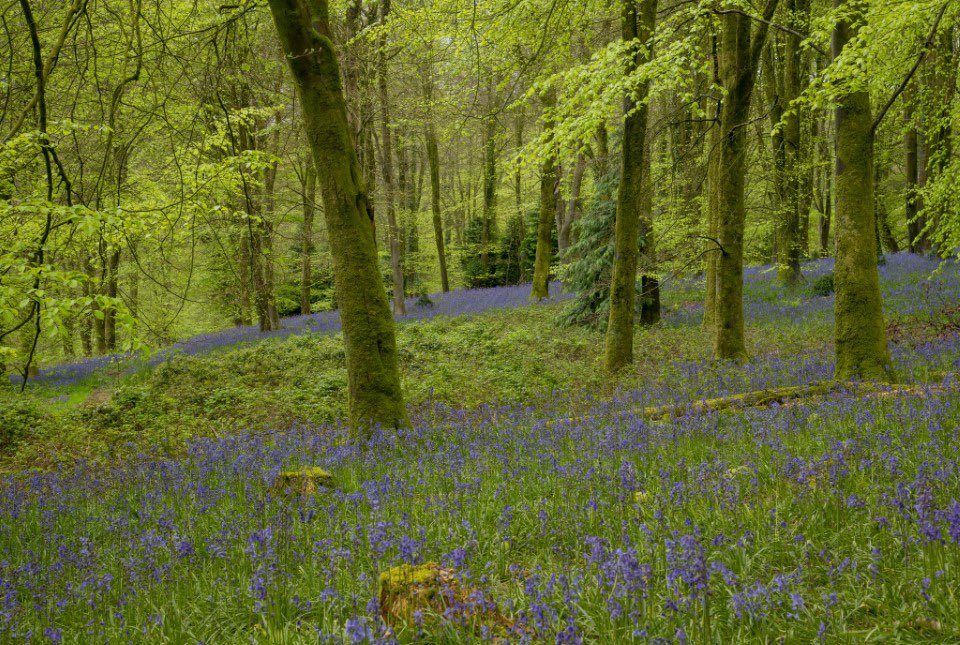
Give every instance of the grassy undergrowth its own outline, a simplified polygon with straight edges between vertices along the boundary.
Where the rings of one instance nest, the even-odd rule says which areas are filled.
[[[408,402],[414,410],[438,404],[467,409],[504,403],[535,405],[544,400],[565,401],[572,414],[585,398],[628,400],[657,404],[758,389],[766,384],[791,385],[830,378],[832,361],[832,298],[817,295],[811,284],[830,267],[820,263],[807,267],[808,286],[791,293],[776,285],[771,270],[754,270],[746,276],[747,344],[755,359],[743,367],[709,363],[709,339],[700,326],[700,284],[688,281],[666,285],[666,315],[662,325],[635,331],[635,366],[611,380],[602,371],[603,334],[555,324],[564,303],[489,310],[478,314],[405,322],[397,327],[403,383]],[[340,333],[308,333],[218,349],[195,356],[175,356],[151,368],[101,370],[78,383],[64,386],[32,385],[22,397],[12,388],[0,389],[0,414],[6,414],[12,430],[6,443],[0,436],[0,454],[7,470],[69,462],[79,457],[100,462],[143,451],[172,457],[194,437],[222,437],[240,429],[263,429],[335,422],[345,415],[346,374]],[[903,338],[895,338],[903,380],[924,381],[951,368],[949,352],[934,360],[918,357],[914,330],[920,322],[942,315],[957,275],[951,269],[931,291],[929,275],[935,264],[901,256],[883,278],[889,317]],[[931,306],[917,309],[916,298],[926,288]]]

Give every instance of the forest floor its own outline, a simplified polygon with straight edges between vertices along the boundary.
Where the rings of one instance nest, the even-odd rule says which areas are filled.
[[[485,637],[558,642],[775,642],[956,642],[960,637],[960,385],[954,375],[960,365],[960,270],[909,255],[890,256],[881,270],[892,352],[902,385],[894,389],[832,386],[832,296],[815,296],[810,284],[832,268],[828,260],[805,266],[808,283],[794,292],[780,288],[769,268],[748,269],[746,308],[751,362],[715,364],[701,328],[698,281],[666,283],[664,322],[636,333],[636,366],[611,383],[601,371],[602,334],[554,324],[564,303],[509,307],[402,323],[398,329],[404,384],[416,428],[377,436],[364,446],[346,439],[342,426],[345,380],[341,342],[336,333],[303,333],[222,347],[131,371],[93,372],[76,381],[31,385],[26,399],[0,393],[0,412],[21,424],[22,432],[7,438],[6,475],[0,485],[0,640],[27,635],[66,642],[252,642],[277,643],[393,641],[467,642]],[[315,465],[332,473],[332,487],[295,497],[270,487],[280,472]],[[411,577],[447,586],[447,592],[392,590],[390,568],[406,564]]]

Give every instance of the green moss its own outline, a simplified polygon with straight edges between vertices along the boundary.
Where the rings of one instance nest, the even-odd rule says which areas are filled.
[[[420,565],[403,564],[380,573],[379,580],[381,593],[401,593],[412,586],[426,587],[436,585],[440,579],[441,569],[436,562],[428,562]]]
[[[276,494],[285,495],[296,494],[305,496],[313,494],[320,488],[333,488],[335,484],[332,474],[318,467],[310,467],[299,471],[284,471],[278,475],[272,486],[272,491]]]

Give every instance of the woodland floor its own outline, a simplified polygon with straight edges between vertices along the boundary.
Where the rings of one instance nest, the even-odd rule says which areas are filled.
[[[147,366],[133,362],[75,380],[32,384],[25,399],[4,391],[0,410],[25,426],[8,444],[0,496],[0,639],[32,636],[67,642],[257,642],[270,643],[394,641],[464,642],[497,636],[516,641],[597,642],[866,642],[956,642],[960,637],[960,399],[955,374],[960,365],[960,270],[900,254],[881,267],[888,327],[901,386],[886,388],[832,385],[832,296],[815,296],[810,284],[832,268],[827,260],[806,266],[807,283],[791,293],[778,286],[769,267],[748,270],[746,311],[751,362],[714,364],[700,323],[698,280],[667,283],[663,324],[636,332],[637,365],[612,384],[601,371],[602,334],[554,324],[563,302],[527,306],[511,295],[506,306],[403,323],[398,328],[404,383],[415,421],[410,432],[379,434],[364,446],[348,441],[340,424],[345,376],[338,334],[307,332],[233,344]],[[377,576],[395,566],[433,563],[449,590],[439,605],[429,593],[386,597]],[[269,486],[281,470],[316,465],[333,474],[333,488],[302,497],[281,496]]]

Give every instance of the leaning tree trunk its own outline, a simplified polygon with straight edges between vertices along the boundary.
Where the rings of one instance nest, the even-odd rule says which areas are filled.
[[[552,250],[552,230],[557,208],[557,169],[554,151],[550,150],[541,165],[541,185],[537,239],[531,295],[531,300],[542,300],[549,297],[549,280]],[[545,119],[544,129],[552,142],[553,121],[549,113],[555,102],[554,97],[548,96],[544,98]]]
[[[855,90],[840,94],[835,115],[836,125],[836,261],[835,342],[836,360],[835,375],[838,380],[855,379],[892,380],[894,376],[886,336],[877,265],[876,227],[873,195],[874,131],[868,90]],[[848,21],[841,21],[835,27],[832,46],[835,59],[849,40],[855,36],[856,28]],[[841,9],[847,0],[834,0],[834,6]]]
[[[307,161],[304,178],[303,215],[301,246],[301,297],[300,314],[308,314],[312,313],[312,268],[313,238],[317,177],[313,161]]]
[[[620,184],[618,190],[615,229],[615,252],[610,291],[610,310],[605,342],[605,368],[611,374],[633,362],[633,341],[641,211],[644,205],[642,191],[650,184],[643,175],[644,169],[643,157],[650,153],[646,148],[646,135],[648,115],[647,97],[650,83],[644,83],[638,89],[636,99],[629,95],[624,98],[624,129],[622,147]],[[640,45],[629,63],[628,72],[650,61],[652,47],[648,45],[655,26],[657,0],[622,0],[622,37],[625,42],[639,41]]]
[[[720,130],[719,170],[716,184],[720,254],[717,267],[716,330],[714,341],[714,354],[717,359],[743,360],[747,357],[744,335],[743,300],[743,245],[746,213],[745,201],[746,148],[750,106],[760,57],[766,38],[768,24],[776,8],[777,0],[768,0],[763,16],[764,22],[759,22],[752,34],[753,19],[744,14],[731,12],[721,15],[722,33],[719,60],[721,82],[726,93],[721,107]]]
[[[408,424],[400,383],[395,335],[395,326],[379,271],[372,209],[366,192],[347,117],[338,61],[329,23],[327,0],[314,0],[308,5],[302,0],[269,0],[281,44],[298,87],[305,128],[321,186],[334,271],[336,297],[340,307],[348,376],[349,415],[354,428],[368,429],[374,424],[396,427]]]

